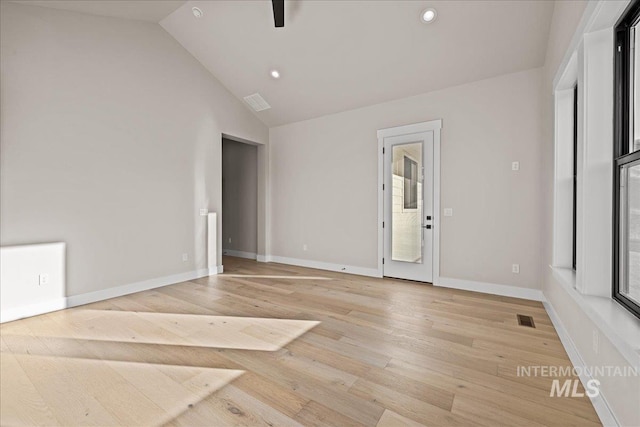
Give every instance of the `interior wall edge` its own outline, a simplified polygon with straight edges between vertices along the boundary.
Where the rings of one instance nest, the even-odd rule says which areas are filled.
[[[588,367],[560,317],[549,300],[547,300],[542,302],[548,315],[572,364],[580,373],[579,378],[586,390],[589,382],[594,379],[589,373]],[[621,425],[616,418],[603,393],[601,393],[596,396],[589,397],[604,427],[613,427]]]

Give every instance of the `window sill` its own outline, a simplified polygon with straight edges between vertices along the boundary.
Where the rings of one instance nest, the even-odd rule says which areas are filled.
[[[632,366],[640,370],[640,320],[635,317],[611,298],[583,295],[575,289],[576,281],[576,276],[574,271],[570,269],[550,266],[554,276],[567,292],[599,328],[601,332],[605,335]]]

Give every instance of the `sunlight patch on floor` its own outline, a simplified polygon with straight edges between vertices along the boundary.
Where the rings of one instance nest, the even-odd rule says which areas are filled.
[[[0,425],[78,425],[80,420],[82,425],[161,425],[167,422],[241,375],[244,371],[236,370],[71,358],[2,353],[0,360]]]
[[[30,326],[29,333],[35,336],[69,338],[137,343],[190,346],[265,351],[276,351],[320,323],[316,321],[302,320],[204,315],[82,309],[72,309],[51,317],[47,322],[43,322]],[[9,334],[24,333],[24,330],[12,331],[11,325],[3,325],[3,335]]]

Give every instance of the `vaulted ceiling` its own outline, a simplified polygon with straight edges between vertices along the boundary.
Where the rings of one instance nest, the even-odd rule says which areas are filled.
[[[40,6],[102,16],[116,17],[120,18],[153,22],[158,22],[184,4],[187,0],[13,0],[16,2],[36,6]]]
[[[543,66],[554,2],[537,0],[489,1],[373,1],[319,1],[285,0],[285,28],[274,28],[271,1],[115,1],[111,0],[69,1],[48,0],[40,3],[91,13],[122,17],[159,21],[160,25],[191,53],[238,98],[259,92],[273,108],[255,113],[266,125],[275,126],[423,93],[503,74]],[[421,22],[419,13],[426,8],[437,9],[437,19],[428,25]],[[269,75],[273,68],[281,72],[281,78],[276,80]],[[197,19],[191,10],[195,6],[205,13]]]

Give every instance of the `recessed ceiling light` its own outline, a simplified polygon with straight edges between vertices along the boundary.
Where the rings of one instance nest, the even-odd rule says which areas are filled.
[[[276,70],[272,70],[270,73],[271,76],[275,79],[281,78],[280,77],[280,72]]]
[[[430,8],[421,12],[421,19],[424,23],[428,23],[433,22],[436,18],[437,14],[435,10],[435,9]]]
[[[200,18],[204,15],[202,11],[202,10],[197,7],[193,7],[192,10],[193,14],[196,18]]]

